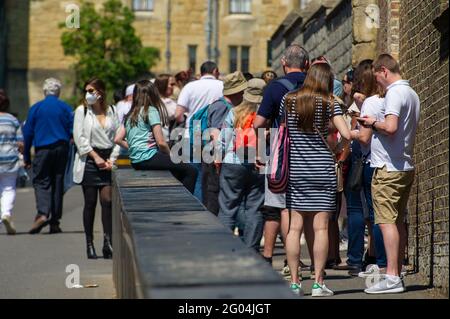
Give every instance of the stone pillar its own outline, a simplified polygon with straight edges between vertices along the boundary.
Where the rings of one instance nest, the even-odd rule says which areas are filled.
[[[380,12],[377,4],[377,0],[353,0],[352,3],[353,16],[352,14],[353,34],[352,57],[352,65],[356,66],[361,60],[368,59],[375,59],[377,55],[377,37],[379,26]]]

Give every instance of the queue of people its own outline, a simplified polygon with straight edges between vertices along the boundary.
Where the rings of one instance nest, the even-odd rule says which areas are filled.
[[[103,229],[103,258],[112,258],[111,174],[119,154],[127,154],[135,170],[168,170],[232,232],[237,227],[246,246],[259,252],[261,239],[265,238],[261,256],[271,265],[276,239],[280,236],[286,252],[283,274],[291,276],[290,288],[296,294],[303,294],[301,271],[306,266],[300,259],[301,236],[305,237],[311,261],[310,269],[314,282],[312,288],[312,297],[333,296],[333,290],[325,284],[326,269],[345,270],[351,275],[365,278],[382,273],[383,279],[364,291],[369,294],[396,293],[405,291],[403,260],[407,238],[405,224],[406,204],[414,177],[413,149],[420,111],[420,101],[413,89],[401,78],[398,62],[386,53],[374,60],[363,60],[353,69],[347,71],[341,81],[336,78],[330,63],[323,55],[311,60],[308,51],[296,43],[286,48],[280,61],[285,75],[280,78],[274,71],[266,71],[258,78],[238,71],[222,77],[216,63],[208,61],[201,65],[201,76],[196,80],[187,71],[175,75],[165,74],[131,83],[117,92],[114,106],[107,103],[106,84],[100,79],[90,79],[84,84],[83,103],[74,111],[59,99],[62,84],[56,79],[47,79],[44,84],[45,99],[31,107],[24,127],[8,111],[9,101],[4,91],[0,89],[0,171],[1,219],[9,235],[16,232],[11,216],[15,195],[15,182],[19,166],[19,152],[24,154],[25,166],[32,166],[37,214],[29,234],[36,234],[49,224],[51,234],[62,232],[60,221],[62,216],[64,171],[71,139],[76,147],[72,181],[82,186],[84,200],[83,219],[88,259],[98,259],[94,243],[93,229],[97,200],[100,200]],[[259,140],[265,141],[264,149],[269,151],[274,131],[285,129],[289,133],[288,179],[283,192],[271,191],[270,182],[264,175],[269,173],[271,153],[261,154]],[[346,210],[348,247],[346,260],[343,264],[339,255],[339,213]],[[172,151],[173,131],[184,126],[181,140],[183,156],[181,162]],[[370,232],[367,251],[364,244],[366,226]],[[32,145],[35,150],[33,162],[29,151]]]

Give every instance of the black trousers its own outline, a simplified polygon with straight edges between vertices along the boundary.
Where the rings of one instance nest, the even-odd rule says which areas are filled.
[[[33,186],[35,191],[37,214],[46,216],[49,220],[50,225],[58,225],[62,215],[64,187],[64,180],[65,170],[68,159],[68,142],[59,142],[49,146],[40,148],[36,148],[33,163]]]
[[[208,210],[212,213],[217,216],[219,212],[219,200],[218,202],[220,188],[219,183],[219,175],[214,164],[210,164],[202,163],[202,185],[203,203]]]
[[[184,163],[177,164],[173,163],[169,155],[158,151],[151,159],[142,162],[136,163],[132,163],[132,167],[137,170],[169,170],[176,179],[177,179],[187,188],[189,192],[193,193],[195,188],[196,179],[198,174],[196,169],[192,165]]]

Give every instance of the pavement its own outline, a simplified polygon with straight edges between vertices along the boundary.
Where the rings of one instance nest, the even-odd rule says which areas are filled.
[[[331,297],[323,297],[323,299],[432,299],[447,298],[438,294],[435,290],[430,288],[426,282],[420,276],[409,271],[405,278],[406,292],[398,294],[392,294],[370,295],[363,292],[366,287],[366,279],[355,277],[348,275],[348,271],[326,269],[325,283],[335,294]],[[282,243],[278,240],[275,249],[273,259],[273,268],[279,273],[284,266],[285,255]],[[314,282],[311,278],[311,274],[309,270],[303,270],[301,273],[303,278],[302,285],[305,299],[318,299],[311,297],[311,289]],[[306,245],[302,245],[301,250],[301,259],[304,264],[310,265],[311,263]],[[346,250],[340,252],[342,261],[346,261]],[[290,275],[285,278],[287,285],[290,283]]]
[[[28,232],[34,219],[35,211],[35,200],[33,188],[18,188],[13,217],[18,233],[15,237],[7,235],[3,225],[0,225],[0,288],[0,299],[32,299],[36,298],[41,299],[53,298],[58,299],[108,299],[115,298],[115,292],[112,279],[112,260],[88,260],[86,256],[84,235],[82,223],[82,213],[83,199],[80,187],[75,186],[66,195],[64,199],[64,210],[61,225],[64,233],[49,235],[47,226],[39,235],[29,235]],[[416,274],[407,275],[405,281],[407,292],[401,294],[381,295],[368,295],[363,292],[365,285],[365,279],[349,276],[346,271],[326,270],[327,274],[325,279],[327,286],[336,293],[331,299],[432,299],[441,298]],[[97,253],[101,255],[102,241],[103,241],[100,210],[97,206],[94,237]],[[274,254],[273,269],[278,272],[283,268],[284,260],[284,252],[281,242],[277,242]],[[99,285],[95,288],[67,288],[66,282],[77,283],[70,280],[75,274],[71,265],[75,265],[79,268],[80,285]],[[310,298],[312,283],[309,271],[303,271],[303,287],[306,299]],[[306,246],[302,246],[302,261],[306,264],[310,264]],[[346,251],[341,251],[341,258],[345,260]],[[288,289],[289,277],[285,277],[286,281],[286,289]]]
[[[33,188],[18,188],[13,215],[13,219],[18,233],[13,236],[7,235],[4,226],[0,224],[0,299],[109,299],[114,298],[115,294],[112,278],[112,260],[104,260],[101,256],[103,241],[100,210],[97,206],[94,237],[96,250],[100,258],[96,260],[89,260],[86,256],[86,247],[82,221],[82,214],[83,198],[80,186],[75,186],[64,196],[64,207],[61,225],[63,233],[49,235],[47,226],[38,235],[29,235],[28,232],[32,225],[35,214],[35,200]],[[66,281],[70,286],[77,283],[75,277],[79,268],[79,285],[99,285],[95,288],[67,288]]]

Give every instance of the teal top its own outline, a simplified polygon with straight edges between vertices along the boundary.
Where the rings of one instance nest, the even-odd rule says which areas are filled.
[[[137,125],[132,128],[128,119],[125,124],[126,130],[126,137],[129,147],[129,157],[132,163],[139,163],[150,159],[158,152],[158,147],[153,134],[152,128],[157,125],[161,125],[161,119],[158,110],[154,107],[150,106],[148,112],[148,124],[144,122],[144,119],[142,115],[142,109],[141,111]]]

